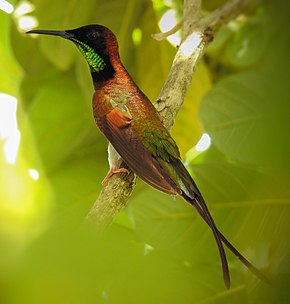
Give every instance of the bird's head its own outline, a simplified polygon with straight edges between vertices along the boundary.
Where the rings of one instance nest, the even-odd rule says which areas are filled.
[[[105,27],[100,25],[88,25],[70,30],[59,31],[51,30],[33,30],[26,32],[29,34],[41,34],[57,36],[67,39],[71,41],[76,45],[83,55],[88,63],[92,73],[103,74],[108,78],[114,74],[114,69],[112,65],[112,60],[119,58],[118,49],[118,44],[115,36],[112,31]]]

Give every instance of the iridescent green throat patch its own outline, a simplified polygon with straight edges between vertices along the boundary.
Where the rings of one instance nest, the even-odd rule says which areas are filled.
[[[104,69],[106,65],[104,61],[91,47],[79,40],[72,38],[71,40],[76,43],[77,46],[85,58],[89,65],[92,71],[97,72],[99,72]]]

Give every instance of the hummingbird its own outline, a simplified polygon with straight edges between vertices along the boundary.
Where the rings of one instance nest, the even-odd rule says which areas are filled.
[[[59,31],[53,30],[29,30],[28,34],[40,34],[58,36],[73,42],[82,54],[89,66],[95,91],[92,99],[94,120],[109,142],[109,159],[110,169],[103,183],[105,184],[113,174],[127,172],[127,168],[120,166],[123,162],[138,176],[149,185],[162,192],[172,195],[178,195],[195,208],[200,216],[211,229],[217,245],[221,261],[224,282],[226,287],[230,288],[230,274],[224,245],[253,273],[262,280],[267,281],[263,274],[241,254],[219,230],[214,221],[202,195],[193,179],[183,164],[177,144],[163,124],[162,118],[145,94],[141,91],[125,68],[120,59],[117,39],[113,32],[105,26],[93,24],[70,30]]]

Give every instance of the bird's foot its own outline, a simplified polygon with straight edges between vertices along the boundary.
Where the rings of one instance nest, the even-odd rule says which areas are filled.
[[[129,174],[129,171],[127,169],[123,168],[116,169],[112,168],[112,170],[111,168],[102,182],[102,185],[105,186],[106,186],[109,180],[114,174],[119,173],[125,173]]]

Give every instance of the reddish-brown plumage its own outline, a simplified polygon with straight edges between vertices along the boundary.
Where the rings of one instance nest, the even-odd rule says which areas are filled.
[[[118,44],[115,35],[110,30],[106,29],[105,34],[106,45],[109,46],[107,49],[111,63],[115,72],[115,76],[111,79],[101,82],[94,83],[95,91],[93,99],[93,104],[94,116],[97,121],[104,115],[111,111],[113,107],[112,106],[110,100],[119,99],[123,97],[126,98],[126,105],[134,118],[135,119],[139,119],[143,121],[149,121],[153,124],[159,125],[163,127],[160,116],[152,104],[145,95],[145,94],[141,92],[123,65],[119,57]]]
[[[151,122],[149,127],[154,129],[154,124],[162,126],[164,128],[156,111],[152,104],[140,90],[139,91],[133,81],[119,60],[111,60],[116,73],[116,77],[98,84],[93,98],[93,106],[94,116],[97,124],[100,129],[114,146],[130,168],[138,175],[142,177],[147,183],[160,190],[169,194],[180,194],[180,190],[176,186],[166,174],[159,164],[146,149],[140,140],[143,136],[143,129],[142,125],[145,124],[145,129],[148,128],[148,122]],[[119,108],[123,106],[128,109],[128,113],[122,112]],[[149,120],[153,118],[153,122]]]

